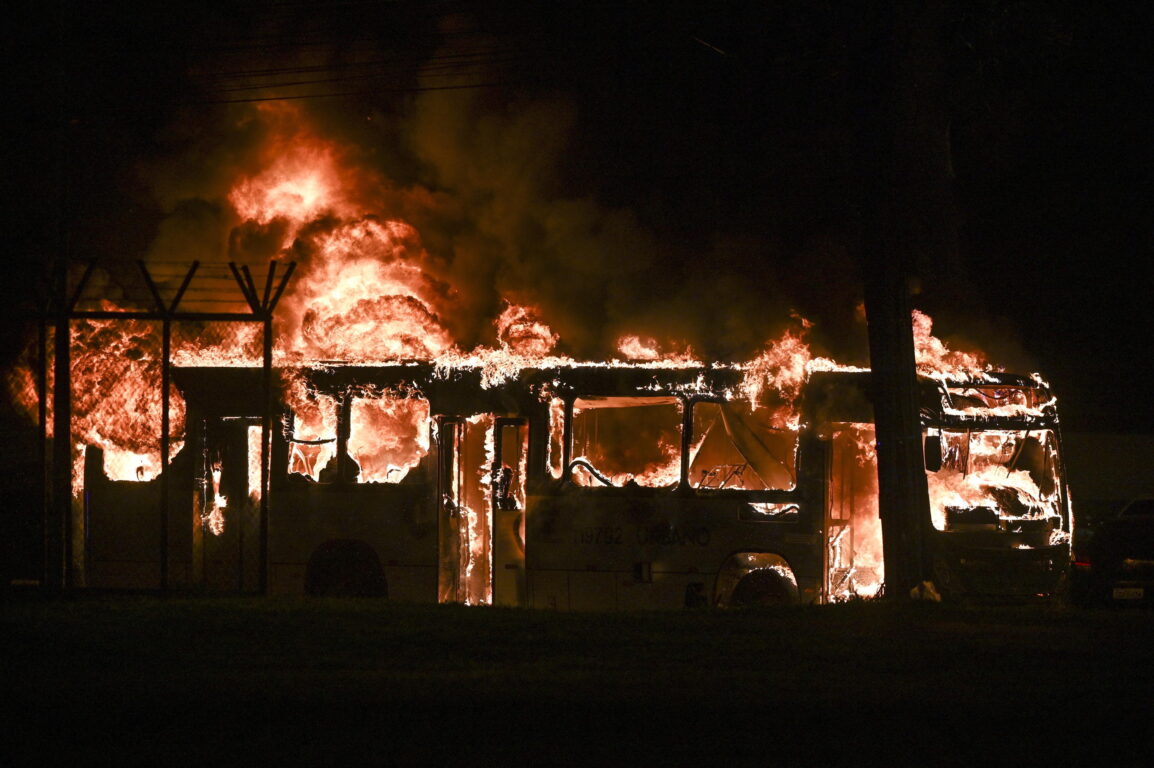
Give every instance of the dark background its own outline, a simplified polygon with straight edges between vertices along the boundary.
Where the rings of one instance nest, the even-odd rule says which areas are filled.
[[[496,115],[537,101],[565,103],[572,126],[542,193],[593,200],[607,210],[625,210],[661,256],[661,264],[638,277],[656,295],[698,285],[717,305],[730,286],[756,297],[762,285],[773,312],[788,304],[815,322],[815,342],[843,358],[862,357],[864,335],[853,319],[861,278],[854,220],[860,213],[861,124],[877,106],[868,53],[890,32],[888,4],[800,2],[548,3],[334,2],[173,3],[142,10],[137,3],[18,3],[8,11],[4,49],[9,111],[5,136],[8,238],[3,299],[14,320],[33,308],[36,279],[53,256],[131,260],[145,252],[164,212],[140,174],[141,162],[174,150],[174,129],[239,99],[293,96],[350,123],[360,115],[399,116],[431,88],[461,88]],[[948,118],[947,236],[956,250],[922,255],[920,292],[913,301],[935,317],[940,336],[986,349],[997,363],[1042,372],[1060,394],[1067,431],[1152,432],[1154,408],[1145,390],[1150,369],[1151,209],[1154,191],[1148,110],[1151,12],[1133,3],[1020,2],[943,2],[930,34],[935,51],[913,62],[934,69],[932,100]],[[395,177],[432,183],[413,160],[390,148],[388,127],[374,134]],[[480,40],[490,41],[488,51],[442,76],[432,67]],[[9,360],[26,337],[27,325],[4,323],[4,357]],[[236,91],[237,72],[271,71],[258,89]],[[303,60],[321,65],[305,74],[294,68]],[[747,352],[720,346],[714,354]]]
[[[369,599],[117,597],[83,594],[67,600],[33,599],[8,603],[0,656],[10,726],[0,754],[12,766],[76,763],[173,764],[451,764],[466,759],[485,764],[581,766],[633,762],[638,764],[963,765],[1146,764],[1154,745],[1147,729],[1151,667],[1142,663],[1154,638],[1154,615],[1147,611],[1059,611],[1031,606],[983,608],[873,601],[770,611],[562,612],[401,603]]]

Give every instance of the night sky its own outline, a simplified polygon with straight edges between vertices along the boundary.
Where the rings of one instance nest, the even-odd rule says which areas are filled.
[[[295,95],[343,140],[355,142],[395,182],[480,201],[528,187],[542,211],[586,211],[591,247],[602,250],[588,294],[594,330],[575,328],[573,301],[542,287],[542,304],[559,306],[552,323],[582,351],[597,349],[597,338],[633,324],[640,332],[682,334],[707,354],[722,357],[747,353],[752,336],[787,321],[791,308],[814,321],[813,342],[843,359],[862,357],[865,332],[854,318],[862,282],[854,223],[860,214],[861,124],[878,108],[867,54],[886,30],[885,4],[804,2],[544,3],[397,3],[345,2],[165,3],[141,14],[138,3],[15,3],[4,35],[8,100],[5,188],[10,212],[5,308],[20,313],[46,260],[64,249],[72,259],[135,260],[147,252],[167,211],[157,192],[155,169],[201,148],[244,100]],[[920,289],[913,302],[935,317],[939,334],[960,347],[977,346],[1008,367],[1040,371],[1057,388],[1069,430],[1154,432],[1154,405],[1145,390],[1150,364],[1154,170],[1149,111],[1151,12],[1123,2],[942,2],[931,51],[911,59],[934,70],[922,97],[945,117],[948,249],[919,257]],[[415,115],[431,102],[442,106],[446,120],[414,140]],[[452,238],[431,219],[420,230],[430,251]],[[10,322],[2,335],[6,357],[17,347],[23,331]],[[533,260],[532,235],[519,233],[524,260]],[[459,177],[450,175],[456,152],[470,157]],[[464,195],[461,178],[486,176]],[[568,281],[572,264],[557,265],[558,282]]]

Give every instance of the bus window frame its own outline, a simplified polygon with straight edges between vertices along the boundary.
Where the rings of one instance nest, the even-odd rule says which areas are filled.
[[[631,491],[639,491],[646,494],[675,492],[680,493],[689,487],[687,478],[688,466],[688,446],[690,399],[680,394],[655,392],[653,393],[618,395],[603,395],[595,393],[568,393],[563,397],[564,411],[562,442],[562,474],[558,481],[566,486],[596,493]],[[625,400],[641,400],[666,399],[679,410],[679,434],[678,457],[679,473],[677,482],[671,486],[619,485],[580,485],[573,480],[574,461],[573,454],[573,420],[575,403],[579,400],[587,400],[598,397]],[[551,425],[547,425],[547,438],[551,438]]]

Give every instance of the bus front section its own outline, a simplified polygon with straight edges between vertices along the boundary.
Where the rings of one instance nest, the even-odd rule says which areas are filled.
[[[930,518],[927,552],[932,579],[938,591],[948,599],[1015,599],[1056,596],[1064,591],[1070,563],[1073,522],[1063,466],[1057,407],[1047,385],[1039,379],[986,372],[970,378],[937,377],[923,382],[922,414],[929,494]]]

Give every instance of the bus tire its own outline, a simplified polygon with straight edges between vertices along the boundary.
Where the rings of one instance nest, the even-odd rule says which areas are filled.
[[[379,558],[373,548],[363,541],[344,539],[326,541],[314,550],[306,568],[305,583],[305,593],[312,596],[347,597],[373,597],[388,598],[387,582]]]
[[[763,568],[751,572],[742,578],[734,588],[729,603],[735,607],[766,607],[792,605],[798,603],[797,587],[775,568]]]

